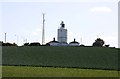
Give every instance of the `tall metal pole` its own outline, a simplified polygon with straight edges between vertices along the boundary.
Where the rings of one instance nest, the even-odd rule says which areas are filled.
[[[99,35],[97,35],[97,38],[99,38]]]
[[[16,40],[16,44],[18,44],[19,38],[19,36],[15,34]]]
[[[82,45],[82,36],[80,40],[81,42]]]
[[[5,44],[6,42],[6,32],[5,34]]]
[[[45,14],[43,12],[43,23],[42,36],[42,46],[45,42],[45,21],[44,16]]]

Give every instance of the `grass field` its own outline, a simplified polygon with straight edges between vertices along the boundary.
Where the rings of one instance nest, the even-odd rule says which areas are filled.
[[[45,76],[50,77],[118,77],[118,59],[119,55],[118,49],[114,48],[98,47],[59,47],[41,46],[37,46],[39,47],[33,46],[20,47],[10,46],[3,46],[2,49],[2,57],[3,73],[3,77],[47,77]],[[103,70],[104,69],[106,70]]]
[[[118,71],[112,70],[97,70],[87,69],[83,69],[67,68],[60,68],[44,67],[28,67],[24,66],[26,67],[22,66],[3,66],[2,68],[3,72],[2,70],[3,74],[2,73],[3,77],[118,77]]]

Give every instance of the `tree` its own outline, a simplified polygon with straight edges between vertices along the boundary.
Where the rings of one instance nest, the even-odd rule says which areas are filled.
[[[109,47],[111,45],[107,44],[109,45],[105,45],[105,47]]]
[[[2,46],[13,46],[13,44],[9,43],[3,43]]]
[[[11,44],[14,46],[19,46],[15,43]]]
[[[30,43],[29,46],[40,46],[40,43],[38,42],[32,42],[34,43]]]
[[[24,43],[24,46],[29,46],[29,43]]]
[[[97,38],[93,44],[93,46],[102,47],[104,44],[105,43],[103,39],[99,38]]]
[[[3,43],[2,41],[2,46],[19,46],[15,43],[12,43],[14,44],[10,43]]]

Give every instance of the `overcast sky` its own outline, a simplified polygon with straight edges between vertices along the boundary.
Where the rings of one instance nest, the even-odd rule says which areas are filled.
[[[72,41],[75,37],[77,39],[75,40],[81,43],[81,37],[82,39],[82,44],[87,45],[92,45],[92,44],[95,40],[98,37],[102,38],[105,42],[105,44],[110,44],[111,47],[118,47],[118,0],[71,0],[65,0],[67,1],[59,0],[49,0],[51,1],[43,0],[12,0],[8,1],[6,0],[2,0],[0,6],[0,28],[3,28],[1,29],[0,30],[0,41],[4,41],[4,33],[7,33],[7,42],[11,42],[12,43],[14,42],[20,45],[22,45],[25,41],[26,38],[28,42],[38,42],[42,43],[42,13],[45,13],[45,41],[46,43],[54,39],[52,38],[55,37],[57,41],[57,30],[60,26],[61,21],[64,21],[66,27],[68,31],[68,43]]]

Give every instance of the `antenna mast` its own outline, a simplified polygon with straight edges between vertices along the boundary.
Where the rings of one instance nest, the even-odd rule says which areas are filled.
[[[82,43],[82,36],[80,39],[81,45]]]
[[[44,25],[45,21],[44,16],[45,14],[43,12],[43,23],[42,36],[42,46],[45,42],[45,23]]]
[[[97,35],[97,38],[99,38],[99,35]]]
[[[6,32],[5,34],[5,44],[6,42]]]

